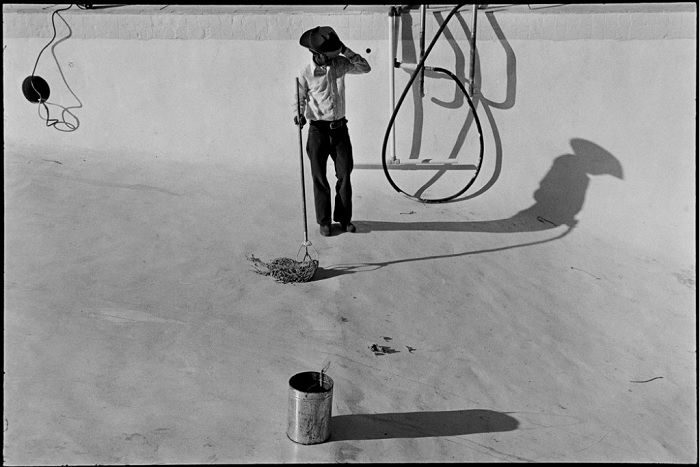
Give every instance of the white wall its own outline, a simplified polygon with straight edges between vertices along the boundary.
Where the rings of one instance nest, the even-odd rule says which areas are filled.
[[[6,148],[37,146],[53,150],[82,150],[115,158],[126,152],[173,159],[218,160],[273,171],[293,170],[298,161],[296,126],[291,125],[295,73],[310,57],[298,44],[298,34],[320,23],[334,26],[347,45],[367,58],[373,69],[371,74],[347,77],[347,114],[357,164],[378,164],[388,117],[389,59],[386,13],[240,15],[170,15],[154,12],[135,14],[72,11],[65,14],[74,35],[54,48],[60,71],[83,106],[73,110],[81,125],[72,133],[47,128],[37,114],[37,106],[25,101],[19,85],[31,72],[37,55],[51,35],[48,11],[10,12],[3,20],[4,135]],[[571,153],[570,140],[580,137],[605,149],[618,160],[624,172],[623,181],[594,177],[585,202],[595,207],[600,234],[620,237],[620,225],[643,228],[638,218],[642,211],[661,226],[653,247],[674,250],[679,234],[687,246],[693,237],[696,82],[695,5],[673,11],[591,12],[497,11],[479,14],[476,99],[485,139],[484,166],[473,191],[488,188],[472,205],[500,199],[499,206],[531,203],[534,189],[558,156]],[[445,158],[452,152],[468,113],[464,102],[452,110],[431,102],[431,97],[450,103],[455,97],[455,87],[449,80],[426,78],[427,97],[419,101],[423,114],[422,131],[416,132],[413,93],[409,93],[396,125],[398,157]],[[442,66],[464,77],[470,72],[467,31],[472,19],[468,10],[449,24],[450,40],[440,38],[427,64]],[[52,87],[51,101],[68,107],[77,104],[62,79],[50,48],[42,56],[37,71]],[[405,40],[399,46],[398,58],[406,60],[418,44],[418,13],[414,11],[403,18]],[[396,70],[397,99],[409,77],[405,71]],[[427,19],[427,43],[439,24],[432,12]],[[634,233],[620,242],[635,245]],[[648,236],[636,246],[649,249]],[[688,255],[684,245],[675,254]]]

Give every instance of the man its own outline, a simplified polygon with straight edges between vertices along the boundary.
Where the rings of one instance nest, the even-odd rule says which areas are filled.
[[[347,126],[345,99],[345,74],[367,74],[371,69],[366,60],[345,46],[331,27],[323,26],[306,31],[300,38],[300,45],[308,49],[312,55],[310,62],[301,71],[299,77],[299,93],[301,122],[296,117],[297,108],[296,97],[294,107],[294,122],[302,128],[309,119],[309,127],[306,149],[310,161],[313,183],[316,219],[322,236],[331,236],[331,220],[338,222],[342,231],[355,233],[356,229],[352,222],[352,190],[350,176],[353,166],[352,148]],[[334,160],[336,178],[335,195],[335,205],[331,218],[331,189],[326,176],[327,161],[329,156]]]

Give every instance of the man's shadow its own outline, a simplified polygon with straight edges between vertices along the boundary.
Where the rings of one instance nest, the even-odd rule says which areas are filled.
[[[504,413],[488,410],[457,410],[453,411],[368,414],[359,414],[335,416],[331,418],[331,437],[329,441],[364,440],[456,436],[480,433],[502,432],[516,430],[519,425],[518,420]]]
[[[575,227],[578,221],[576,217],[582,209],[591,176],[608,175],[623,180],[623,170],[619,161],[605,149],[585,139],[574,138],[570,142],[574,153],[562,155],[555,159],[551,168],[541,181],[538,188],[534,193],[535,203],[507,218],[490,220],[446,222],[404,222],[361,220],[354,221],[359,234],[375,231],[440,231],[506,233],[544,231],[566,225],[566,230],[552,237],[534,241],[489,249],[442,255],[435,255],[390,261],[343,265],[337,265],[330,268],[318,268],[313,280],[321,280],[341,275],[375,270],[389,265],[407,262],[451,258],[518,248],[540,244],[560,239],[569,234]]]
[[[539,187],[534,193],[535,203],[508,218],[482,221],[447,222],[398,222],[363,220],[356,221],[357,231],[364,234],[373,231],[417,230],[504,233],[538,231],[551,229],[563,225],[573,228],[577,224],[576,216],[582,209],[591,175],[610,175],[622,180],[623,174],[621,164],[613,155],[603,148],[587,140],[575,138],[570,141],[575,153],[562,155],[556,158],[550,170],[541,181]]]

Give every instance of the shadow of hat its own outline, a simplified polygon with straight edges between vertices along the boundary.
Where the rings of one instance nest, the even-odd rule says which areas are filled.
[[[588,140],[577,138],[573,138],[570,142],[575,154],[584,160],[586,172],[592,175],[610,175],[623,180],[623,170],[619,161],[609,152],[600,146]]]
[[[299,41],[300,45],[309,49],[314,52],[322,53],[336,51],[342,47],[341,42],[336,33],[330,26],[318,26],[303,33]]]

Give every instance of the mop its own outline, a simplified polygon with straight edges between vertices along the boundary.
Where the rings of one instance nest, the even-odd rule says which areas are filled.
[[[297,253],[297,259],[285,258],[277,258],[267,263],[257,258],[252,253],[248,258],[253,264],[255,272],[264,275],[273,277],[276,281],[284,283],[306,282],[312,279],[319,263],[317,251],[313,258],[308,249],[312,245],[308,238],[304,173],[302,131],[301,122],[299,88],[299,81],[297,77],[296,81],[297,113],[300,165],[303,219],[304,225],[304,241],[301,245]],[[303,248],[304,252],[303,258],[299,259]]]

